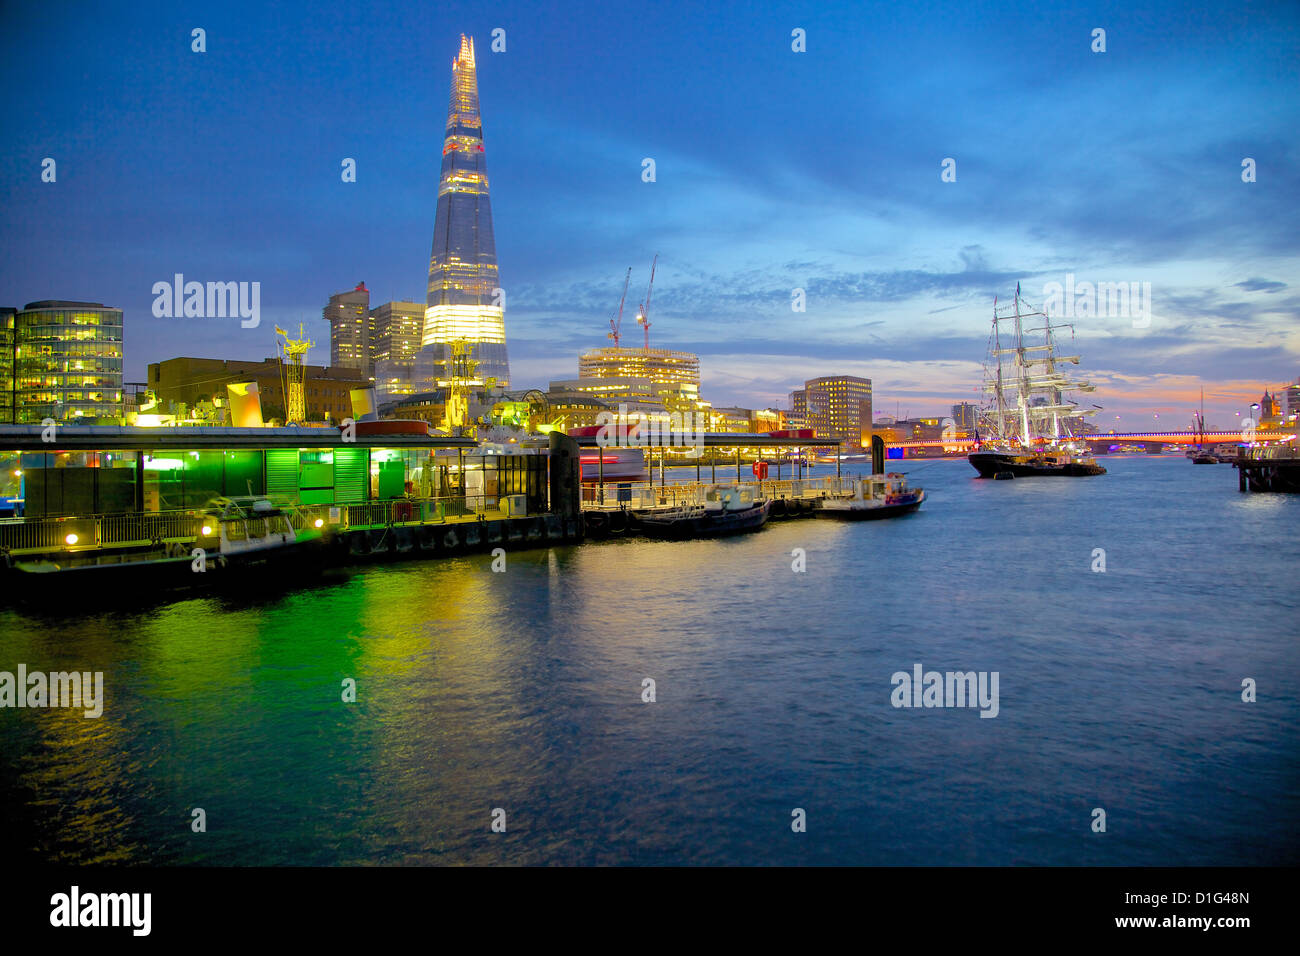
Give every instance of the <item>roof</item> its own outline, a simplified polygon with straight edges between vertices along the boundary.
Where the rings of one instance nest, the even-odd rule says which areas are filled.
[[[361,447],[420,447],[477,448],[476,439],[412,434],[393,434],[355,435],[355,441],[345,442],[338,428],[282,427],[253,428],[191,426],[165,427],[57,425],[54,442],[42,441],[43,425],[28,425],[0,425],[0,449],[26,452],[117,449],[130,450],[220,448],[259,448],[334,447],[351,444]]]
[[[770,447],[838,447],[843,443],[841,439],[820,437],[814,438],[774,437],[760,433],[707,433],[698,436],[689,432],[675,432],[670,435],[655,433],[646,437],[659,439],[640,444],[634,439],[626,447],[693,447],[699,441],[706,447],[733,447],[737,448]],[[597,447],[602,443],[597,435],[571,436],[582,447]],[[607,439],[604,447],[620,447]]]
[[[122,311],[114,307],[110,307],[100,303],[66,300],[42,300],[27,304],[22,311],[28,311],[46,309],[66,309],[70,308],[104,310],[111,311]]]

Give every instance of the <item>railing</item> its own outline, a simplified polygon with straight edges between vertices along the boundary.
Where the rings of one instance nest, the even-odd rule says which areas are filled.
[[[1293,443],[1282,444],[1281,445],[1252,447],[1242,449],[1239,458],[1242,460],[1253,461],[1294,460],[1300,457],[1300,447]]]
[[[169,512],[36,518],[0,519],[0,549],[13,551],[73,547],[78,548],[155,541],[192,540],[198,536],[200,517],[194,510]]]
[[[203,517],[197,509],[161,512],[36,518],[0,519],[0,549],[11,551],[45,550],[120,545],[157,541],[192,541],[198,537]],[[293,527],[299,529],[314,525],[316,520],[340,529],[388,526],[394,524],[440,523],[477,515],[501,516],[501,498],[494,495],[464,495],[416,499],[406,498],[342,505],[320,504],[298,504],[288,500],[272,500],[284,509]],[[75,536],[75,542],[67,540],[70,534]],[[250,523],[259,519],[250,515]]]
[[[317,519],[342,530],[403,524],[441,523],[470,516],[491,514],[496,515],[501,512],[501,497],[493,495],[462,495],[424,498],[403,498],[342,505],[322,504],[297,506],[310,523]]]
[[[856,491],[859,478],[852,476],[742,482],[722,482],[712,483],[678,482],[661,485],[650,482],[607,482],[604,486],[584,485],[582,489],[582,508],[589,510],[644,510],[702,504],[710,490],[734,488],[738,485],[755,489],[756,498],[811,499],[850,496]]]

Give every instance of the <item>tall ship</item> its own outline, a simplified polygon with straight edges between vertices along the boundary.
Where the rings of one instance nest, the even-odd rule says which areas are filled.
[[[1078,435],[1078,423],[1100,407],[1083,408],[1069,398],[1069,392],[1093,392],[1096,386],[1066,377],[1061,366],[1079,364],[1079,357],[1058,355],[1056,337],[1065,328],[1073,334],[1072,324],[1053,324],[1045,309],[1033,309],[1022,299],[1018,283],[1013,304],[999,307],[995,298],[984,387],[985,399],[975,436],[975,447],[967,458],[982,478],[1015,478],[1045,476],[1087,476],[1104,474],[1106,470],[1095,461],[1086,443]]]

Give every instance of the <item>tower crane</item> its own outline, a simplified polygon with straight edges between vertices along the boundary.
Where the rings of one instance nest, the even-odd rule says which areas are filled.
[[[653,260],[651,274],[645,302],[642,304],[637,317],[637,323],[644,327],[645,339],[645,349],[649,352],[649,329],[651,324],[648,315],[648,310],[652,294],[655,271],[657,264],[657,252]]]
[[[618,310],[617,319],[610,319],[610,326],[611,330],[608,337],[614,341],[614,347],[619,348],[621,318],[623,311],[626,294],[630,280],[631,267],[629,267],[625,279],[625,285]]]

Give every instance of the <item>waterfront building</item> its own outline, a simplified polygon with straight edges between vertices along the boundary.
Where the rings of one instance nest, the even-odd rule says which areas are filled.
[[[368,290],[362,281],[354,289],[332,295],[321,316],[330,324],[330,362],[332,367],[357,369],[368,380],[374,375],[374,318],[370,311]]]
[[[39,422],[49,417],[57,421],[122,422],[123,311],[97,303],[57,300],[36,301],[13,313],[12,417],[17,423]]]
[[[476,364],[475,381],[508,387],[509,375],[504,316],[492,222],[473,42],[462,34],[460,48],[452,66],[452,80],[430,262],[422,344],[440,368],[439,384],[451,381],[452,342],[467,342],[469,359]]]
[[[845,450],[854,451],[869,447],[872,428],[872,385],[869,379],[840,375],[807,380],[803,388],[790,393],[791,410],[788,414],[788,426],[792,428],[814,428],[818,437],[837,438],[844,442]]]
[[[264,417],[268,420],[284,418],[285,411],[283,371],[279,359],[269,358],[260,362],[186,357],[178,357],[149,365],[147,386],[157,398],[160,411],[190,417],[190,411],[207,402],[220,406],[225,400],[227,384],[252,381],[257,383]],[[370,384],[362,371],[353,367],[328,367],[304,365],[304,390],[309,421],[339,421],[352,415],[350,391]]]
[[[69,543],[69,551],[147,543],[152,538],[194,540],[194,512],[218,496],[273,495],[301,505],[339,506],[414,498],[405,513],[414,516],[416,505],[437,504],[444,513],[497,512],[499,496],[526,495],[530,514],[547,510],[547,457],[539,451],[508,455],[480,453],[473,440],[410,433],[358,433],[348,442],[336,428],[103,428],[72,425],[59,429],[57,444],[43,443],[39,428],[0,425],[0,470],[18,479],[15,489],[0,481],[0,491],[16,491],[26,522],[0,524],[0,548],[11,550]]]

